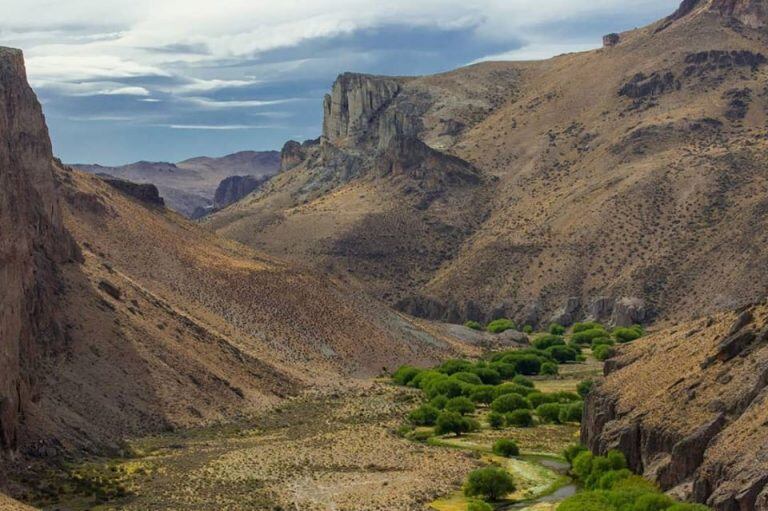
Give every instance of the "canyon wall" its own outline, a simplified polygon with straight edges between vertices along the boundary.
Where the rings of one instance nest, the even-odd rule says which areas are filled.
[[[57,275],[56,265],[78,257],[76,246],[63,227],[53,176],[51,143],[40,105],[27,82],[22,52],[14,49],[0,48],[0,447],[4,452],[15,449],[19,439],[19,429],[27,404],[36,398],[35,368],[41,358],[64,342],[65,335],[56,316]]]

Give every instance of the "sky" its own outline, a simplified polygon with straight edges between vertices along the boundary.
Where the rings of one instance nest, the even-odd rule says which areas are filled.
[[[176,161],[199,155],[218,156],[241,150],[279,149],[286,140],[315,138],[321,133],[322,99],[339,73],[350,71],[380,74],[415,75],[445,71],[482,60],[529,60],[600,47],[602,34],[642,26],[675,11],[677,0],[330,0],[4,0],[0,22],[0,45],[24,49],[29,79],[43,105],[56,154],[69,163],[121,164],[139,160]]]

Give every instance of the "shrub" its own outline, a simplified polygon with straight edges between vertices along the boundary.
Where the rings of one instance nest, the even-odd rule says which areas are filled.
[[[479,376],[473,372],[467,372],[461,371],[463,372],[457,372],[452,374],[451,378],[453,378],[463,382],[475,385],[481,385],[483,382]]]
[[[615,341],[613,339],[606,337],[598,337],[600,338],[593,339],[591,343],[591,348],[593,349],[600,345],[607,345],[611,346],[615,345]]]
[[[625,343],[630,342],[642,337],[643,333],[641,329],[637,329],[634,327],[627,328],[623,328],[619,327],[614,329],[611,334],[616,340],[621,343]]]
[[[565,449],[563,453],[564,458],[570,463],[573,463],[574,458],[583,452],[585,452],[588,450],[580,444],[573,444]]]
[[[478,429],[478,425],[477,422],[461,415],[457,412],[443,411],[439,415],[436,421],[435,432],[436,434],[441,435],[452,433],[457,436]]]
[[[610,464],[612,470],[619,470],[627,468],[627,461],[625,455],[621,451],[615,450],[610,450],[606,456]]]
[[[550,347],[546,350],[549,355],[559,363],[563,363],[571,361],[576,361],[578,354],[573,348],[563,345],[556,345]]]
[[[525,409],[519,409],[509,413],[505,417],[507,426],[514,427],[519,427],[524,428],[533,426],[534,421],[532,416],[529,410]]]
[[[481,500],[469,500],[467,507],[467,511],[494,511],[492,506],[485,502]]]
[[[545,375],[557,375],[559,371],[558,365],[552,362],[544,362],[541,367],[540,374]]]
[[[584,450],[575,456],[571,464],[572,465],[571,470],[577,477],[583,481],[589,477],[592,471],[592,467],[594,456],[591,452]]]
[[[571,338],[572,342],[579,344],[590,344],[595,339],[602,337],[608,337],[608,333],[601,327],[581,331],[574,333]]]
[[[456,397],[463,394],[464,384],[459,380],[447,377],[430,380],[423,389],[430,399],[435,397],[438,395],[444,395],[450,398]]]
[[[537,349],[544,350],[552,346],[559,345],[565,345],[565,342],[561,335],[547,334],[541,334],[536,336],[530,344]]]
[[[614,349],[612,346],[605,344],[600,344],[593,349],[593,355],[597,360],[604,361],[611,357],[614,353]]]
[[[505,418],[502,414],[497,412],[491,411],[487,417],[488,422],[491,428],[496,429],[500,429],[504,426],[505,422]]]
[[[469,399],[462,396],[449,399],[445,407],[445,410],[458,413],[462,415],[472,414],[475,410],[475,406],[473,402]]]
[[[410,366],[404,365],[396,370],[392,377],[395,382],[399,385],[408,385],[421,371],[420,369]]]
[[[496,387],[489,385],[483,385],[479,386],[476,386],[472,391],[468,397],[475,403],[489,404],[497,397],[496,392]]]
[[[556,323],[551,323],[553,324],[550,324],[548,329],[549,333],[554,335],[561,336],[565,333],[566,329],[565,327],[561,325]]]
[[[583,404],[580,400],[579,402],[570,403],[570,404],[561,405],[558,417],[558,421],[561,423],[572,422],[581,422],[583,410]]]
[[[423,405],[409,413],[408,420],[413,424],[419,426],[431,426],[435,424],[439,414],[439,410],[429,405]]]
[[[557,507],[557,511],[617,511],[617,508],[611,503],[606,492],[581,492],[570,497],[561,502]]]
[[[541,405],[536,408],[536,413],[541,420],[546,423],[559,423],[561,405],[557,403],[546,403]]]
[[[596,322],[578,322],[573,325],[572,332],[577,333],[588,330],[595,329],[600,329],[604,330],[604,327],[600,323]]]
[[[459,360],[456,359],[452,360],[448,360],[442,363],[437,369],[439,372],[450,375],[455,373],[462,372],[469,372],[472,368],[472,363],[468,361],[464,360]]]
[[[609,490],[613,488],[618,482],[628,478],[633,475],[631,471],[627,469],[621,469],[619,470],[613,470],[606,473],[601,476],[598,480],[596,488],[603,489]]]
[[[577,386],[577,392],[582,398],[586,396],[591,390],[594,385],[594,381],[590,379],[586,380],[582,380]]]
[[[499,361],[497,362],[492,362],[489,367],[494,370],[499,374],[501,378],[512,378],[517,374],[516,365],[512,363],[507,363]]]
[[[531,334],[533,331],[534,330],[532,326],[528,324],[522,328],[522,331],[527,334]]]
[[[536,387],[533,381],[526,377],[522,375],[517,375],[512,379],[512,383],[523,386],[528,387],[532,389]]]
[[[493,445],[492,449],[494,454],[505,457],[509,457],[518,456],[520,452],[519,448],[513,440],[509,439],[498,439]]]
[[[419,373],[411,380],[408,386],[418,388],[424,390],[429,383],[436,380],[446,378],[445,374],[432,370],[426,370]]]
[[[514,481],[509,473],[502,468],[494,467],[486,467],[474,471],[470,473],[464,488],[465,495],[470,496],[479,496],[491,501],[495,501],[514,491],[515,489]]]
[[[517,372],[523,375],[538,375],[540,372],[542,362],[541,358],[534,355],[520,355],[515,359],[515,364]]]
[[[472,369],[472,373],[478,376],[483,384],[494,385],[498,385],[501,381],[501,376],[499,372],[492,368],[488,367],[477,367]]]
[[[642,495],[637,498],[632,508],[632,511],[661,511],[669,508],[673,503],[672,499],[666,495],[659,493],[647,493],[649,494]]]
[[[492,410],[499,413],[508,413],[520,409],[530,409],[531,407],[530,403],[523,397],[517,394],[506,394],[499,397],[492,402],[491,407]]]
[[[515,323],[508,319],[504,318],[495,320],[489,323],[486,328],[487,331],[496,334],[501,333],[508,330],[515,329],[516,327]]]
[[[548,394],[540,392],[533,392],[527,396],[527,398],[531,404],[532,408],[536,408],[542,404],[548,403],[552,403],[557,401],[556,397],[552,394]]]
[[[464,325],[464,326],[473,330],[481,331],[483,330],[483,326],[478,322],[473,320],[468,320]]]
[[[439,410],[443,410],[448,402],[448,398],[444,395],[438,395],[429,401],[429,404],[433,407]]]
[[[666,511],[711,511],[707,506],[701,504],[683,503],[676,503],[669,507]]]

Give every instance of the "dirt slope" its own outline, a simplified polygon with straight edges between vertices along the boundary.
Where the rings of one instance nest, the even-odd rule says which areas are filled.
[[[728,3],[711,1],[686,2],[674,16],[645,28],[618,35],[617,45],[535,63],[485,63],[430,77],[394,78],[341,75],[325,103],[325,130],[319,142],[286,145],[284,172],[262,191],[215,215],[207,224],[218,232],[274,254],[286,255],[340,275],[413,314],[455,321],[509,315],[526,322],[568,321],[587,315],[624,322],[671,318],[729,308],[760,296],[768,281],[761,269],[766,262],[765,146],[766,124],[766,35],[760,28],[764,9],[746,0]],[[412,151],[391,152],[392,141],[424,141],[432,149],[459,158],[477,179],[444,183],[442,162],[427,172],[444,185],[430,188],[425,175],[410,171],[405,185],[400,174],[377,171],[388,155],[407,163],[420,160]]]
[[[657,481],[662,487],[711,506],[718,511],[768,510],[768,306],[764,303],[744,310],[686,323],[640,340],[621,349],[619,356],[607,362],[605,380],[588,395],[582,431],[582,441],[595,451],[603,452],[617,447],[626,453],[632,468]]]

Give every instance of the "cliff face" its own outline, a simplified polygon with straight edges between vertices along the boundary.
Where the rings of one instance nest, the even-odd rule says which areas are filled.
[[[679,8],[669,19],[669,21],[675,21],[695,12],[712,12],[737,21],[751,28],[763,28],[768,22],[768,7],[764,0],[683,0]]]
[[[601,452],[616,448],[624,452],[632,468],[685,498],[708,504],[718,511],[768,510],[768,348],[768,306],[764,304],[733,313],[702,320],[662,332],[622,348],[619,356],[607,362],[605,379],[588,396],[582,430],[582,441],[594,451]]]
[[[0,48],[0,449],[13,451],[18,445],[20,424],[30,401],[36,399],[35,369],[43,356],[59,348],[64,336],[56,316],[57,264],[77,257],[77,249],[63,227],[53,174],[51,145],[40,105],[27,82],[22,54],[19,50]]]
[[[269,180],[269,177],[239,176],[232,176],[223,180],[217,188],[214,197],[214,208],[221,209],[242,199],[260,187]]]

